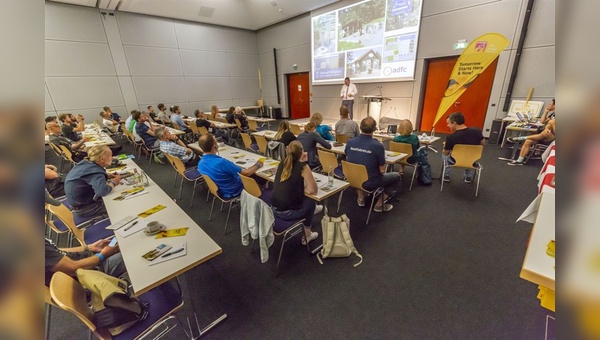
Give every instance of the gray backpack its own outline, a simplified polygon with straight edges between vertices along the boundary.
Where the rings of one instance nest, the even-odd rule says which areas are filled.
[[[323,264],[322,258],[335,257],[347,257],[353,253],[361,260],[354,265],[355,268],[362,263],[362,257],[355,248],[349,231],[350,222],[348,218],[345,214],[339,217],[330,217],[325,214],[322,220],[323,246],[320,253],[317,254],[317,258],[320,263]]]

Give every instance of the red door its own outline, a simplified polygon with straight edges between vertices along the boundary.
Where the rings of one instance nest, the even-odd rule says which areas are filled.
[[[310,116],[310,105],[309,82],[309,72],[301,73],[287,74],[288,92],[288,100],[291,120],[292,119],[306,118]]]
[[[444,114],[438,121],[435,126],[435,132],[450,133],[446,123],[446,118],[450,113],[458,111],[462,112],[465,117],[466,125],[483,129],[486,114],[498,60],[497,58],[470,86],[455,102]],[[448,81],[458,57],[451,57],[453,58],[434,60],[429,61],[420,127],[420,131],[430,131],[440,103],[447,86]]]

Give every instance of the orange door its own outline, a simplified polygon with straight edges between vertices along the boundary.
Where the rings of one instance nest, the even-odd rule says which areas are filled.
[[[467,127],[468,126],[483,128],[496,69],[498,59],[496,59],[471,85],[455,102],[454,105],[449,108],[435,125],[435,131],[442,133],[450,133],[446,123],[446,117],[451,113],[459,111],[464,114]],[[430,131],[440,103],[447,86],[448,81],[458,57],[451,57],[453,58],[429,61],[420,127],[420,131]]]
[[[287,75],[288,91],[288,100],[291,120],[292,119],[306,118],[310,116],[310,106],[309,83],[309,72],[290,74]]]

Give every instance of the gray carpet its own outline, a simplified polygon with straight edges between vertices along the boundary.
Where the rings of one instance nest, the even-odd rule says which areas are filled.
[[[228,235],[222,236],[226,213],[215,212],[212,222],[208,222],[209,203],[205,203],[206,187],[198,188],[193,210],[189,208],[190,184],[184,183],[183,197],[179,204],[223,249],[223,254],[187,272],[185,278],[191,297],[178,317],[183,322],[193,306],[202,327],[226,312],[229,317],[204,337],[210,339],[264,338],[269,339],[312,338],[326,339],[366,338],[439,339],[544,339],[546,316],[554,314],[539,306],[536,285],[518,278],[532,225],[514,221],[537,194],[536,177],[542,162],[532,161],[523,167],[510,167],[496,157],[508,157],[509,151],[496,145],[487,145],[481,162],[484,166],[479,197],[474,197],[475,185],[463,183],[460,171],[456,170],[441,193],[439,179],[430,186],[414,185],[412,192],[407,192],[412,169],[407,169],[392,211],[381,214],[373,213],[369,226],[364,226],[368,209],[356,206],[354,193],[349,189],[345,192],[340,213],[346,213],[351,221],[351,233],[357,249],[364,257],[363,265],[353,269],[354,258],[328,259],[323,266],[300,245],[300,238],[291,241],[284,252],[279,277],[274,278],[276,258],[280,242],[276,239],[269,263],[261,264],[258,251],[252,253],[240,243],[239,208],[233,211]],[[83,339],[88,335],[85,329],[74,317],[56,309],[52,310],[51,339]],[[141,166],[172,198],[177,194],[173,186],[173,170],[169,165],[147,164],[142,156]],[[440,154],[429,153],[434,177],[439,177],[441,165]],[[185,336],[179,326],[166,338],[179,339]],[[333,213],[337,199],[335,195],[327,204]],[[124,150],[131,153],[131,146],[125,145]]]

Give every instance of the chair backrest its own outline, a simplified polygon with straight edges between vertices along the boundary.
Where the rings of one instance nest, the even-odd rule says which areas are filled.
[[[85,324],[96,335],[102,339],[110,339],[110,336],[99,334],[98,330],[93,322],[94,314],[87,304],[86,297],[83,287],[76,280],[64,273],[60,272],[57,272],[53,274],[50,284],[50,294],[52,299],[58,307],[73,314]]]
[[[454,166],[464,168],[474,168],[472,165],[482,157],[483,145],[475,145],[455,144],[451,152],[451,155],[455,162]]]
[[[412,145],[407,143],[397,142],[390,141],[389,146],[389,150],[393,152],[398,152],[407,154],[408,156],[404,158],[401,162],[403,164],[408,164],[406,160],[412,156],[413,154]]]
[[[334,153],[325,151],[320,149],[317,149],[319,160],[322,166],[322,169],[323,173],[328,173],[330,169],[335,169],[339,166],[336,155]]]
[[[191,130],[193,134],[199,134],[199,130],[195,122],[191,122],[191,123],[187,125],[189,125]]]
[[[255,197],[259,198],[261,196],[262,192],[260,188],[255,179],[244,175],[240,174],[240,178],[241,178],[244,189],[245,190],[250,194]]]
[[[366,167],[364,165],[360,164],[351,163],[346,161],[342,161],[342,169],[343,173],[350,185],[352,187],[356,189],[363,190],[362,184],[368,180],[368,175]]]
[[[259,148],[259,152],[264,155],[266,154],[267,146],[268,142],[264,136],[255,136],[255,139],[257,144]]]
[[[263,99],[258,99],[257,102],[257,106],[262,107],[264,106],[264,102]]]
[[[201,135],[205,135],[209,133],[206,127],[202,126],[198,127],[198,133]]]
[[[258,127],[256,121],[248,119],[248,126],[250,130],[254,132],[257,131]]]
[[[243,142],[246,149],[251,150],[252,141],[250,135],[246,133],[240,133]]]
[[[218,188],[215,182],[207,175],[205,175],[203,174],[202,176],[204,179],[208,187],[210,192],[215,196],[220,199],[222,199],[221,198],[218,193]]]
[[[84,237],[84,230],[77,228],[75,223],[73,213],[62,203],[58,206],[56,206],[49,204],[47,206],[48,211],[58,218],[62,222],[67,226],[67,227],[73,234],[80,244],[85,244]]]
[[[174,122],[172,122],[173,128],[180,130],[181,130],[180,126],[176,123]]]
[[[74,164],[76,162],[74,162],[72,157],[72,153],[70,149],[63,145],[59,145],[59,147],[63,155],[63,158],[69,161]]]
[[[335,137],[336,141],[339,142],[343,143],[347,143],[347,142],[350,138],[350,136],[349,135],[341,134],[336,134]]]
[[[239,119],[235,118],[234,119],[236,124],[239,129],[242,129],[241,121]]]
[[[294,135],[298,135],[302,133],[302,130],[298,124],[290,124],[290,130]]]
[[[49,144],[57,156],[61,158],[64,158],[61,148],[57,145],[53,143],[49,142]]]

